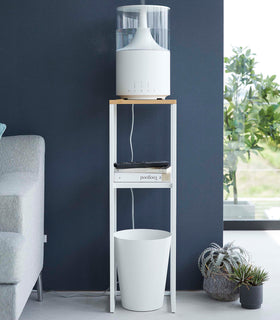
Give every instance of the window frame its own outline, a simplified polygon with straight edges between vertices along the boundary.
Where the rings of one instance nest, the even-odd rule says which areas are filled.
[[[247,220],[243,219],[245,220],[224,220],[224,230],[280,230],[280,220]]]

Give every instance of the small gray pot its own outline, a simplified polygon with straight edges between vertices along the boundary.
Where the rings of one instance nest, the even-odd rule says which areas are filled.
[[[203,288],[210,297],[217,300],[222,301],[234,301],[238,299],[239,295],[239,289],[236,289],[236,284],[228,280],[225,276],[221,275],[212,275],[212,276],[205,278],[204,279],[203,284]]]
[[[248,309],[257,309],[261,308],[261,305],[263,301],[263,285],[259,285],[261,286],[249,286],[251,287],[241,286],[240,289],[240,302],[242,307]]]

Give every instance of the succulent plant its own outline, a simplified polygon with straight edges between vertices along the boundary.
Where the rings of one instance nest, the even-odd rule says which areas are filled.
[[[259,267],[254,266],[250,265],[242,264],[237,267],[238,268],[233,268],[233,272],[229,275],[229,280],[230,280],[236,283],[238,285],[235,287],[239,287],[243,285],[248,287],[253,286],[259,286],[269,279],[268,274],[265,270]]]
[[[249,260],[249,256],[248,252],[244,249],[238,246],[234,246],[234,242],[230,242],[222,247],[215,243],[211,243],[209,247],[204,250],[201,254],[198,259],[198,265],[199,269],[204,277],[209,277],[214,274],[221,274],[225,273],[232,274],[233,272],[233,268],[238,268],[239,265],[248,264]]]

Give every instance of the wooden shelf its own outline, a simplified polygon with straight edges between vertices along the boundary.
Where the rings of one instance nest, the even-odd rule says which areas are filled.
[[[109,100],[109,103],[112,104],[130,104],[128,105],[135,104],[159,104],[157,105],[166,104],[176,104],[177,102],[178,101],[173,99],[171,100],[152,100],[147,99],[141,100],[130,100],[120,99],[117,99],[113,100]]]

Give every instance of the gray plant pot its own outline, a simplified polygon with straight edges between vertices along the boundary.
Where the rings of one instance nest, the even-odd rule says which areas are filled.
[[[259,285],[261,286],[252,286],[248,288],[245,286],[241,286],[240,289],[240,302],[242,307],[248,309],[257,309],[261,308],[261,305],[263,301],[263,285]]]
[[[203,288],[210,297],[217,300],[222,301],[234,301],[238,299],[239,295],[239,289],[236,289],[236,284],[232,282],[227,279],[222,275],[217,275],[205,278],[204,279],[203,284]]]

